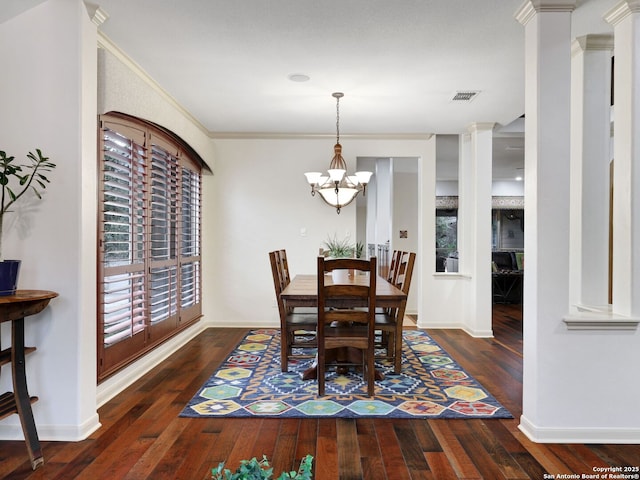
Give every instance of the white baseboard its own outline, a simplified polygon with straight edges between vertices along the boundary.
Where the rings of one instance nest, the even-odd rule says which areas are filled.
[[[238,320],[231,324],[226,322],[224,323],[211,323],[207,324],[207,328],[235,328],[258,329],[280,329],[280,324],[274,322],[258,323],[250,321]]]
[[[416,324],[418,328],[423,329],[455,329],[464,330],[464,325],[460,323],[435,323],[421,322],[420,318],[418,318],[417,324]]]
[[[47,425],[37,424],[37,433],[40,441],[68,441],[72,442],[84,440],[101,426],[97,413],[81,425]],[[5,440],[24,440],[22,428],[20,424],[0,425],[0,439]]]
[[[562,428],[540,427],[535,425],[523,415],[520,418],[520,423],[518,427],[531,441],[538,443],[564,443],[591,444],[636,444],[640,443],[640,429],[636,428],[599,428],[595,427],[575,428]]]
[[[416,326],[420,329],[453,329],[462,330],[472,337],[477,338],[493,338],[493,330],[474,330],[470,329],[465,325],[461,323],[437,323],[433,324],[429,323],[422,323],[419,318]]]
[[[494,337],[493,332],[492,330],[472,330],[464,326],[463,330],[471,336],[475,338],[492,338]]]

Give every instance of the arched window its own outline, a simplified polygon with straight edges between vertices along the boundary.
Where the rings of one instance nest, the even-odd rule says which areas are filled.
[[[117,114],[108,114],[100,117],[99,132],[98,307],[98,381],[102,380],[200,318],[201,312],[201,184],[202,161],[197,154],[175,135],[151,123]]]

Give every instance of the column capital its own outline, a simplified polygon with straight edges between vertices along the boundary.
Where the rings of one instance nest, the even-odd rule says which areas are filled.
[[[590,34],[578,37],[572,43],[572,55],[585,51],[613,51],[614,47],[614,38],[613,34]]]
[[[605,21],[614,26],[630,15],[640,13],[640,0],[623,0],[607,12],[605,13],[604,18]]]
[[[576,7],[576,0],[526,0],[514,15],[517,21],[524,25],[537,13],[544,12],[572,12]]]
[[[468,132],[472,133],[480,131],[494,130],[493,129],[496,123],[492,122],[475,122],[470,124],[467,128]]]
[[[89,16],[89,17],[94,24],[99,27],[109,18],[109,14],[103,9],[99,6],[91,4],[86,4],[85,2],[85,7]]]

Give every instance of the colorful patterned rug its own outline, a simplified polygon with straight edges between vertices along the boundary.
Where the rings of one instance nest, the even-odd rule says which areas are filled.
[[[375,397],[366,397],[366,383],[359,372],[338,373],[334,371],[327,372],[325,385],[326,395],[318,398],[316,380],[302,380],[302,372],[312,365],[314,359],[289,361],[289,372],[282,372],[280,365],[280,330],[263,329],[251,331],[202,387],[179,415],[185,417],[357,417],[424,418],[514,418],[485,388],[469,375],[435,342],[422,330],[406,330],[403,335],[403,360],[401,374],[395,375],[390,361],[376,361],[376,367],[384,373],[384,380],[376,382]]]

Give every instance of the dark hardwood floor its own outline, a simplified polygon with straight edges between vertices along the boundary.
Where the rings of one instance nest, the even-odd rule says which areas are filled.
[[[271,459],[275,472],[292,469],[306,453],[314,456],[314,479],[491,479],[543,479],[545,474],[592,474],[595,466],[637,466],[640,458],[640,445],[618,445],[534,444],[517,429],[522,403],[522,334],[520,306],[503,305],[494,310],[495,339],[474,339],[458,330],[434,330],[429,332],[468,372],[479,380],[516,418],[508,420],[269,419],[191,419],[178,417],[179,412],[244,333],[243,329],[209,329],[99,410],[102,427],[87,440],[80,442],[42,442],[46,465],[35,471],[31,470],[24,443],[16,441],[0,441],[0,477],[15,479],[210,479],[211,469],[223,460],[234,469],[240,460],[265,454]]]

